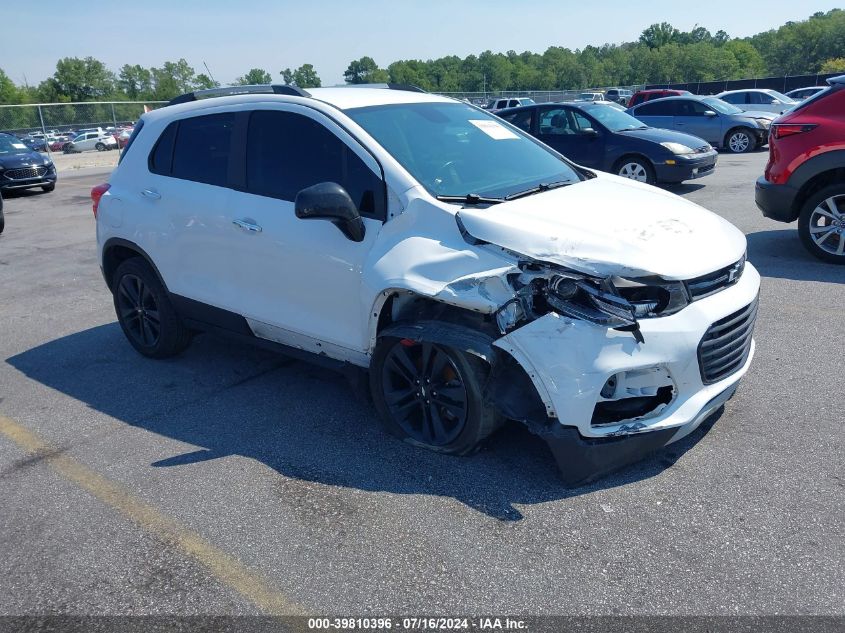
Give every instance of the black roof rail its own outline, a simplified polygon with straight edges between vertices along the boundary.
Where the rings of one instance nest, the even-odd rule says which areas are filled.
[[[415,85],[398,83],[363,83],[359,84],[349,84],[336,87],[355,88],[375,88],[396,90],[426,93],[427,91]]]
[[[195,101],[204,98],[208,98],[246,94],[276,94],[305,97],[311,97],[310,93],[295,86],[288,85],[268,84],[249,85],[221,87],[195,91],[178,96],[170,100],[167,105],[173,105]]]

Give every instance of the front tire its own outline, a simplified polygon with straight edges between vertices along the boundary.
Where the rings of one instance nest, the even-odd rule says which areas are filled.
[[[41,188],[43,192],[48,193],[54,191],[56,186],[54,182],[53,184],[42,186]]]
[[[614,173],[620,176],[647,184],[654,184],[656,180],[654,170],[650,163],[646,160],[638,157],[630,156],[619,160],[614,168]]]
[[[191,332],[185,327],[172,305],[166,291],[156,275],[145,261],[136,257],[127,260],[120,264],[114,274],[112,287],[115,310],[122,330],[132,346],[140,353],[145,356],[159,359],[173,356],[181,352],[190,344]]]
[[[798,221],[798,228],[800,239],[807,250],[818,259],[834,264],[845,265],[845,183],[838,183],[826,187],[817,192],[804,203]]]
[[[370,384],[373,401],[387,430],[410,444],[441,453],[463,455],[475,452],[483,440],[499,427],[501,419],[493,407],[483,399],[483,390],[490,368],[479,358],[448,346],[391,337],[381,337],[373,354],[370,372]]]
[[[753,151],[756,147],[756,141],[754,136],[747,128],[740,128],[729,131],[725,139],[725,147],[732,153],[745,153]]]
[[[96,150],[101,152],[106,150],[106,146],[103,143],[99,142],[95,145]]]

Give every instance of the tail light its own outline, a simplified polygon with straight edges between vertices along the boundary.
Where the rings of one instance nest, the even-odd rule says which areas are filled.
[[[102,197],[110,188],[110,184],[106,183],[103,183],[92,188],[91,193],[91,198],[93,202],[93,213],[95,218],[97,217],[99,204]]]
[[[771,129],[771,133],[777,140],[785,137],[810,131],[818,126],[815,124],[791,124],[785,123],[783,124],[772,124]]]

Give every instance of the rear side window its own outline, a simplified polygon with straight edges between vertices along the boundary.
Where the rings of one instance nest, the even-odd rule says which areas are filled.
[[[728,103],[735,104],[733,105],[743,104],[747,103],[747,93],[735,93],[731,94],[728,94],[721,97],[720,98]]]
[[[656,100],[654,101],[648,102],[640,106],[636,109],[635,116],[672,116],[674,113],[676,101],[664,101]]]
[[[310,118],[296,113],[276,111],[254,111],[250,117],[247,142],[246,163],[246,189],[250,193],[293,202],[300,190],[321,182],[336,182],[344,187],[362,214],[383,218],[385,207],[383,182],[345,143],[323,125]]]
[[[170,175],[176,178],[225,187],[228,183],[227,177],[231,143],[234,124],[234,113],[222,113],[179,120],[174,145]]]
[[[174,122],[169,124],[157,142],[150,156],[149,163],[149,168],[152,173],[169,176],[171,172],[174,146],[178,122]]]
[[[138,121],[128,139],[126,144],[121,153],[118,162],[122,161],[124,157],[131,147],[142,128],[144,123],[143,119]]]

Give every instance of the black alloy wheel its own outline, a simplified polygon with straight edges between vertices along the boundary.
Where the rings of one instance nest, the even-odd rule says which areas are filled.
[[[453,454],[466,454],[475,450],[483,439],[495,431],[501,422],[501,417],[482,395],[490,367],[478,357],[447,346],[425,341],[385,337],[380,339],[374,354],[370,372],[370,383],[374,402],[388,430],[409,443],[439,452]]]
[[[120,318],[133,342],[145,348],[154,348],[160,339],[161,327],[160,313],[155,298],[141,278],[131,274],[125,274],[120,280],[117,290],[116,300]]]

